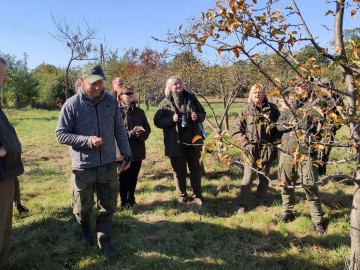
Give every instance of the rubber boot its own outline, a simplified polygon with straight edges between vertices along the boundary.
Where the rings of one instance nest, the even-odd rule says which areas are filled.
[[[108,260],[114,260],[119,257],[120,257],[121,253],[120,250],[114,248],[111,241],[111,226],[112,224],[111,215],[99,215],[97,219],[96,226],[97,232],[98,246],[101,251]]]
[[[80,223],[82,231],[82,239],[81,237],[82,242],[85,247],[89,247],[94,245],[94,241],[92,235],[92,228],[90,220],[90,218],[89,218],[84,221],[81,221]]]
[[[19,214],[26,213],[30,212],[29,211],[29,209],[25,206],[24,206],[20,203],[15,203],[15,206]]]

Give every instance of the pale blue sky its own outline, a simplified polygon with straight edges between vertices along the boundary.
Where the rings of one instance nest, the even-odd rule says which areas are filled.
[[[0,24],[1,41],[0,52],[15,55],[20,59],[25,51],[29,55],[28,62],[31,69],[43,62],[63,67],[68,61],[68,53],[63,45],[49,36],[46,32],[54,30],[53,23],[51,19],[51,12],[56,16],[65,17],[68,22],[80,22],[84,19],[96,25],[99,31],[98,37],[107,41],[112,49],[118,49],[121,53],[124,49],[135,48],[142,49],[146,47],[159,50],[165,48],[166,44],[157,42],[151,39],[152,35],[163,39],[168,30],[176,30],[180,24],[186,25],[186,19],[191,17],[198,18],[201,11],[205,11],[215,5],[216,0],[117,0],[100,1],[88,0],[63,0],[59,1],[46,0],[12,0],[1,3]],[[331,39],[331,34],[324,30],[320,25],[325,24],[332,28],[331,16],[323,17],[326,7],[323,0],[301,0],[299,5],[309,23],[310,28],[319,36],[321,42],[325,43]],[[346,28],[351,28],[359,25],[359,20],[346,16]],[[290,0],[282,0],[286,3],[290,6]]]

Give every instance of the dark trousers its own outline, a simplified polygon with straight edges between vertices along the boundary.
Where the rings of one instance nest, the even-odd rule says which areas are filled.
[[[14,186],[14,201],[15,205],[21,204],[20,190],[19,181],[18,177],[15,177]]]
[[[132,161],[130,166],[125,172],[121,174],[119,178],[120,186],[120,192],[121,204],[124,205],[129,202],[135,202],[135,191],[137,183],[138,175],[141,167],[142,161]]]
[[[191,146],[185,146],[181,145],[180,148],[180,157],[170,157],[171,164],[173,169],[174,181],[179,197],[187,197],[186,186],[186,180],[187,164],[190,172],[190,181],[193,192],[196,197],[202,197],[201,183],[202,167],[200,163],[200,159],[201,155],[200,151],[195,150],[195,148]]]
[[[12,207],[14,191],[14,185],[15,177],[8,177],[1,180],[0,183],[0,269],[6,268],[10,264],[10,260],[11,242],[10,238],[12,226],[12,211],[13,207]]]

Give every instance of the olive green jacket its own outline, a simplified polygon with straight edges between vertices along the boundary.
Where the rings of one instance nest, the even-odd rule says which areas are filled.
[[[307,101],[305,103],[301,103],[293,108],[293,112],[286,108],[280,115],[277,125],[279,131],[283,132],[281,150],[291,155],[296,151],[303,154],[314,156],[316,153],[315,146],[317,141],[320,141],[322,136],[321,129],[324,119],[320,112],[320,108],[313,102]]]
[[[270,102],[265,97],[261,108],[258,107],[252,102],[242,109],[239,114],[233,131],[233,136],[238,144],[242,146],[251,161],[255,161],[262,158],[264,164],[270,163],[277,158],[277,149],[271,145],[278,143],[281,135],[277,129],[275,124],[279,117],[280,113],[276,105]],[[263,117],[267,114],[267,118]]]

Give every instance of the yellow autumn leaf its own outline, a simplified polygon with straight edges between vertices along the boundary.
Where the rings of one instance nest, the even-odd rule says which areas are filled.
[[[189,33],[191,34],[187,34],[187,36],[193,39],[198,40],[198,36],[195,34]]]
[[[249,163],[250,161],[250,159],[245,155],[243,155],[244,162]]]
[[[322,150],[325,149],[325,146],[321,144],[315,144],[314,147],[316,149]]]
[[[226,163],[224,164],[228,167],[230,165],[231,161],[231,159],[229,155],[225,155],[221,158],[221,162]]]
[[[276,88],[272,90],[266,95],[269,97],[271,97],[275,95],[279,95],[280,94],[280,90]]]
[[[229,130],[226,130],[222,131],[221,135],[224,137],[231,137],[232,135],[230,131]]]
[[[213,145],[204,145],[204,151],[208,153],[211,153],[213,150]]]
[[[219,149],[223,152],[227,151],[228,149],[227,145],[225,143],[225,146],[223,148]]]
[[[236,22],[236,20],[232,19],[231,18],[228,22],[228,28],[231,32],[233,29],[234,25]]]
[[[196,143],[197,141],[202,139],[203,138],[199,135],[195,135],[197,136],[194,136],[192,140],[192,144]]]
[[[281,79],[277,77],[273,79],[275,80],[274,81],[278,83],[281,83]]]
[[[256,159],[256,163],[257,167],[261,169],[263,166],[262,161],[263,163],[262,159],[258,159],[257,161]]]
[[[299,149],[299,148],[297,145],[291,154],[292,154],[292,162],[295,166],[297,164]]]
[[[305,160],[305,155],[304,154],[300,154],[298,161],[299,163],[303,162],[304,158]]]
[[[279,181],[276,181],[275,186],[280,187],[284,187],[285,186],[285,182],[281,180],[277,180]]]
[[[330,112],[329,114],[328,112],[328,117],[330,117],[332,119],[336,119],[337,117],[337,116],[334,112]]]
[[[299,140],[300,138],[301,140],[305,138],[306,134],[304,131],[300,130],[297,135],[299,136],[297,136]]]
[[[273,129],[276,125],[272,123],[272,124],[269,125],[266,129],[266,134],[269,134],[272,128]]]

